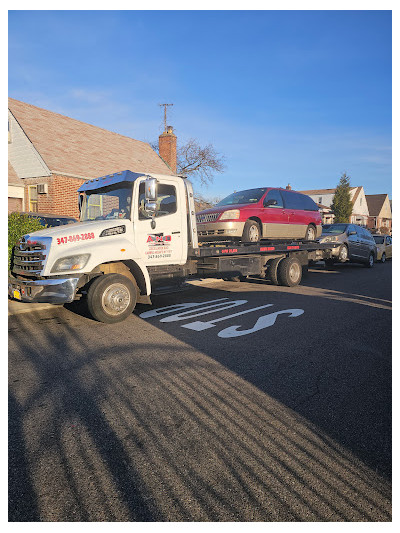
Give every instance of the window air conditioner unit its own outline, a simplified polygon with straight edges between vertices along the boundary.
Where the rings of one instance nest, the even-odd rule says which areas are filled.
[[[40,194],[47,194],[48,192],[48,184],[38,184],[37,187],[37,193]]]

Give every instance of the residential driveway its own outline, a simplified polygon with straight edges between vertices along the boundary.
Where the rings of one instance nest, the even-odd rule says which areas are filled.
[[[391,263],[369,269],[356,265],[342,265],[326,271],[317,266],[298,288],[274,287],[263,281],[237,283],[218,281],[196,282],[185,291],[153,298],[153,306],[138,306],[134,314],[121,324],[105,325],[86,317],[83,306],[58,307],[16,314],[9,318],[9,377],[10,521],[390,521],[391,511]]]

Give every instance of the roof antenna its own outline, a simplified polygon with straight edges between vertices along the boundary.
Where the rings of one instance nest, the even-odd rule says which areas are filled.
[[[166,104],[159,104],[160,107],[164,107],[164,131],[166,134],[167,130],[167,108],[168,106],[172,106],[175,104],[170,104],[164,103]]]

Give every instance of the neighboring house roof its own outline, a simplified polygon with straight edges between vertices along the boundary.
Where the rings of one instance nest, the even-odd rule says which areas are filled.
[[[370,216],[379,216],[382,210],[385,201],[388,196],[387,194],[378,194],[374,195],[367,195],[365,196],[366,198]]]
[[[123,170],[130,170],[138,172],[150,172],[164,174],[171,174],[170,168],[147,143],[130,138],[32,105],[9,98],[9,109],[52,173],[88,178],[92,178]]]
[[[304,194],[311,195],[315,195],[320,194],[324,195],[325,194],[334,194],[336,189],[334,188],[332,189],[328,189],[310,190],[306,190],[298,191]]]
[[[352,201],[353,205],[354,205],[356,201],[359,196],[360,193],[363,188],[364,187],[357,187],[354,195],[353,196]],[[353,188],[349,189],[351,190],[355,189]]]
[[[10,162],[8,162],[8,185],[22,186],[23,188],[25,184],[22,179],[18,177],[15,171]]]
[[[308,190],[297,191],[304,194],[311,195],[319,195],[317,194],[323,195],[330,194],[334,194],[336,190],[336,188],[332,188],[330,189]],[[361,187],[350,187],[350,191],[354,191],[352,190],[357,189],[361,190],[363,188]]]

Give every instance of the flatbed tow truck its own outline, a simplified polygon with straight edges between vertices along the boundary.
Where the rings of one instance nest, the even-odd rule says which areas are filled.
[[[63,304],[86,297],[91,317],[105,323],[120,322],[130,315],[137,303],[151,304],[150,295],[178,286],[187,279],[212,277],[240,281],[251,275],[268,279],[275,285],[294,286],[299,284],[310,261],[330,260],[334,243],[321,244],[315,241],[274,241],[264,240],[257,243],[229,242],[198,242],[193,190],[190,181],[180,176],[136,173],[127,170],[87,181],[79,189],[81,219],[79,223],[44,229],[22,237],[14,249],[8,283],[9,296],[21,301]]]

